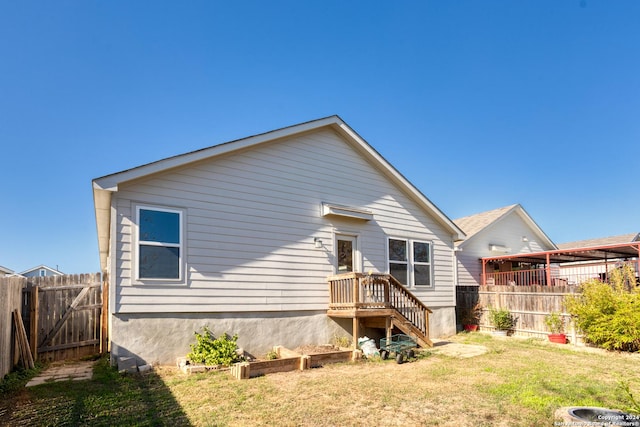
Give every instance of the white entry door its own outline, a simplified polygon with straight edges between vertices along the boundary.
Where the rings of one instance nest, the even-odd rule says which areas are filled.
[[[357,246],[357,237],[355,236],[337,234],[336,237],[335,256],[336,262],[336,273],[339,274],[353,272],[357,272],[359,269],[359,254]]]

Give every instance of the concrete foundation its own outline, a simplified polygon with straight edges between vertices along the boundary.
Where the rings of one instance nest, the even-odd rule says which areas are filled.
[[[111,361],[115,365],[119,357],[134,357],[138,365],[153,364],[167,365],[174,364],[177,358],[186,355],[190,350],[190,344],[195,344],[195,332],[201,332],[205,325],[217,336],[227,333],[231,335],[238,334],[238,346],[255,357],[262,357],[277,344],[291,349],[308,344],[313,345],[331,343],[335,337],[343,337],[352,338],[352,320],[330,318],[325,311],[308,312],[221,313],[155,313],[113,314],[111,320]],[[450,307],[434,308],[430,318],[430,337],[435,338],[455,335],[455,307]]]
[[[442,338],[451,336],[456,334],[456,322],[455,307],[429,307],[433,312],[429,317],[429,330],[430,338]]]
[[[150,364],[166,365],[175,363],[177,357],[184,356],[190,351],[190,344],[195,344],[195,332],[201,332],[206,325],[216,337],[223,334],[238,335],[238,346],[254,356],[263,356],[276,345],[281,345],[292,349],[305,344],[324,344],[332,342],[335,336],[350,336],[351,327],[349,320],[336,322],[323,312],[218,313],[195,313],[165,314],[161,313],[119,314],[112,315],[111,330],[111,359],[113,364],[120,357],[135,357],[139,365]]]

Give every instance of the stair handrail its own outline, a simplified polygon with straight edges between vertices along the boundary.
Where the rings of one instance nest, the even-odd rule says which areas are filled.
[[[405,320],[410,322],[415,327],[424,335],[428,338],[428,317],[427,313],[434,313],[425,304],[408,289],[393,276],[389,274],[388,278],[390,285],[390,303],[397,313],[401,315]]]

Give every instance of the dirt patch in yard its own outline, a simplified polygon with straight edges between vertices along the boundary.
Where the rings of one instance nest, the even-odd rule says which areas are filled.
[[[340,348],[330,344],[326,344],[322,345],[306,345],[298,347],[292,351],[302,355],[319,354],[335,352],[336,351],[340,351]]]

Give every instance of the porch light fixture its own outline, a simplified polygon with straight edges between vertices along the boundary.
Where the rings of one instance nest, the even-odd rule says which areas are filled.
[[[529,240],[527,236],[522,236],[522,242],[528,242]]]
[[[323,243],[321,239],[317,237],[315,237],[314,240],[314,244],[315,248],[322,248]]]

